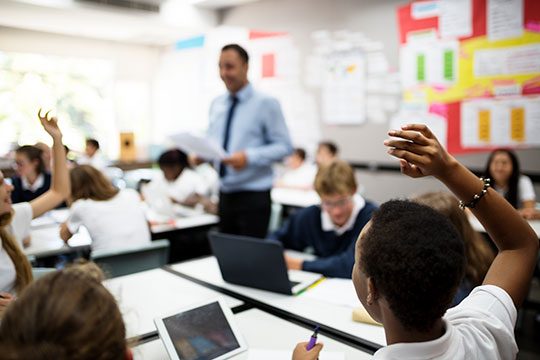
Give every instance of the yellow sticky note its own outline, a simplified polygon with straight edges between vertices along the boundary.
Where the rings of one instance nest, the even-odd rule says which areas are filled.
[[[478,137],[480,141],[486,142],[490,142],[491,128],[491,114],[490,110],[486,110],[484,109],[478,111]]]
[[[511,133],[511,140],[518,142],[525,142],[525,111],[523,107],[517,107],[511,109],[511,125],[510,129]]]

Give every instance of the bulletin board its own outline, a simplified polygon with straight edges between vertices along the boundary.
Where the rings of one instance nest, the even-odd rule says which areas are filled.
[[[400,66],[404,108],[411,107],[427,116],[434,116],[443,120],[446,146],[451,153],[458,154],[487,150],[497,147],[540,147],[540,0],[439,0],[435,1],[415,1],[399,8],[397,12],[400,44]]]

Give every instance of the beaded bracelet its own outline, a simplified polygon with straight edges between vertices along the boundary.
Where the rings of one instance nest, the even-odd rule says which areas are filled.
[[[464,202],[460,200],[459,202],[459,206],[462,210],[466,207],[470,208],[474,208],[479,201],[487,192],[487,190],[490,186],[490,180],[491,179],[487,178],[480,177],[480,179],[483,183],[483,188],[480,193],[474,195],[471,201],[467,203],[464,203]]]

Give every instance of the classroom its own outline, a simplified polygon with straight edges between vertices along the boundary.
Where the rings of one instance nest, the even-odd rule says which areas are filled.
[[[93,359],[177,360],[538,359],[540,353],[540,0],[0,0],[0,360]]]

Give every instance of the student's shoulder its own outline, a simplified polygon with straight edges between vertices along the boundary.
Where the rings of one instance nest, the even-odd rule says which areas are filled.
[[[305,221],[309,220],[311,221],[316,219],[320,219],[321,211],[321,210],[320,206],[316,205],[312,205],[307,207],[300,210],[295,214],[293,215],[296,219],[298,221]]]

